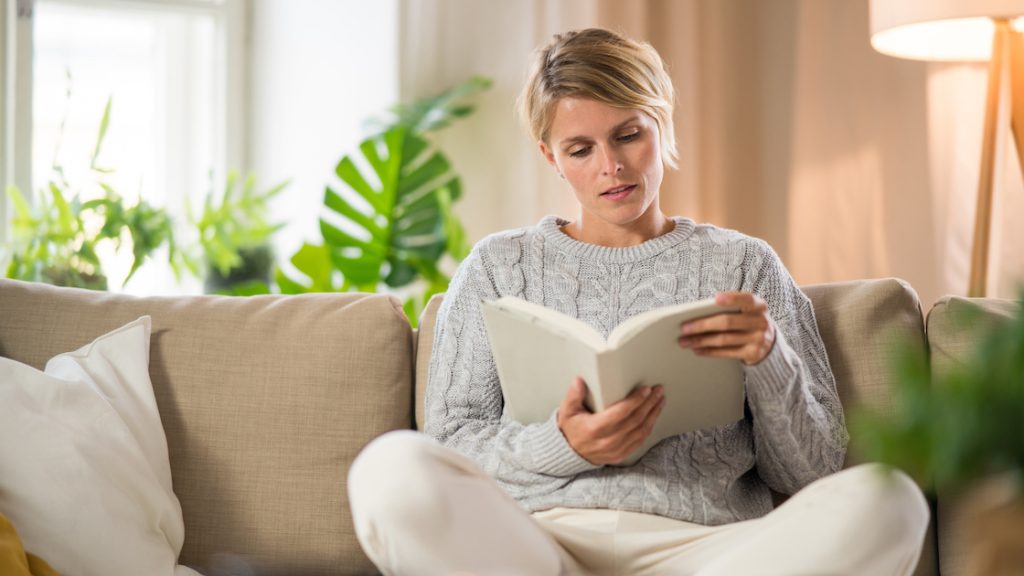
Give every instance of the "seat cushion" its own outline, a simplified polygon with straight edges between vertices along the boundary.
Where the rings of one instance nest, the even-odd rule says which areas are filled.
[[[363,445],[386,431],[412,427],[412,332],[397,300],[383,295],[325,294],[239,298],[215,296],[139,298],[0,279],[0,355],[40,368],[52,355],[81,346],[97,335],[146,314],[152,317],[150,374],[168,445],[174,486],[185,516],[185,542],[179,561],[204,573],[217,573],[217,566],[245,563],[260,573],[321,574],[373,572],[355,537],[348,508],[346,480],[349,465]]]

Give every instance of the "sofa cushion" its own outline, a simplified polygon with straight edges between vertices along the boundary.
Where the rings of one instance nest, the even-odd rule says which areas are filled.
[[[261,573],[319,574],[364,573],[374,569],[357,544],[348,510],[346,478],[349,465],[363,445],[384,432],[412,426],[412,333],[396,299],[382,295],[324,294],[238,298],[214,296],[142,298],[0,280],[0,355],[40,368],[51,355],[83,345],[95,336],[143,315],[151,315],[153,328],[149,371],[167,437],[174,487],[185,516],[185,541],[179,562],[213,575],[217,566],[243,562]]]
[[[148,373],[150,317],[142,317],[76,350],[50,358],[43,372],[7,357],[0,360],[0,444],[0,509],[17,527],[27,548],[46,557],[50,564],[63,573],[102,576],[170,575],[175,569],[183,541],[184,527],[180,504],[172,489],[172,479],[165,438]]]
[[[891,412],[891,390],[893,375],[893,354],[898,346],[909,345],[924,350],[925,342],[923,317],[918,296],[911,286],[903,280],[891,279],[863,280],[803,286],[802,290],[812,301],[820,334],[825,345],[845,413],[849,414],[852,408],[864,406],[884,413]],[[844,466],[848,467],[865,461],[856,452],[856,439],[852,439]]]
[[[934,304],[927,317],[927,331],[932,372],[936,374],[945,373],[958,364],[964,362],[977,346],[981,332],[997,323],[1009,321],[1017,311],[1019,303],[1007,300],[972,298],[946,296]],[[960,504],[965,500],[959,495],[938,490],[937,524],[939,547],[939,566],[943,575],[957,576],[968,573],[968,558],[964,544],[967,540],[968,511]],[[965,316],[973,314],[977,321],[967,322]]]
[[[422,431],[425,415],[425,397],[434,332],[436,325],[436,315],[443,300],[443,294],[437,294],[431,298],[422,312],[417,333],[417,338],[415,368],[415,419],[416,429]]]

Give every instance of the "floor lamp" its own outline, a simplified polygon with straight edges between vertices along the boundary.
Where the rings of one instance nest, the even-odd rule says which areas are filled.
[[[968,293],[972,297],[985,296],[991,223],[996,138],[1003,92],[1001,86],[1004,70],[1008,70],[1010,79],[1010,122],[1021,166],[1024,170],[1024,26],[1024,20],[1015,20],[1024,15],[1024,0],[870,0],[871,43],[876,50],[887,55],[912,59],[955,62],[988,61],[988,82],[981,161]]]

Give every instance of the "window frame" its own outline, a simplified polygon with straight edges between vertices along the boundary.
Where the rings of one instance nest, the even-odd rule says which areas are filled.
[[[0,52],[0,125],[3,137],[0,141],[0,246],[9,245],[12,211],[6,189],[8,184],[14,184],[24,191],[30,202],[36,183],[32,182],[33,76],[33,16],[36,0],[0,0],[0,29],[4,32]],[[47,2],[78,6],[133,10],[146,10],[182,12],[197,11],[214,16],[217,28],[217,60],[215,64],[219,81],[215,105],[221,122],[217,131],[220,141],[216,144],[220,173],[232,168],[242,173],[249,171],[245,144],[248,107],[248,18],[251,0],[46,0]]]

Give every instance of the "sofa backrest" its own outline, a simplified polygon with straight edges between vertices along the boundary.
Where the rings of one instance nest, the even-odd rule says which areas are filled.
[[[186,531],[180,562],[206,573],[218,572],[216,565],[230,565],[234,555],[261,573],[323,574],[373,572],[355,537],[348,507],[346,480],[349,464],[367,442],[388,430],[412,427],[412,332],[396,299],[379,294],[318,294],[291,296],[142,298],[0,280],[0,354],[41,369],[51,356],[78,348],[99,336],[144,314],[152,317],[150,373],[168,443],[174,489],[182,505]]]
[[[911,286],[902,280],[887,278],[802,286],[802,290],[812,301],[820,334],[826,349],[845,413],[856,407],[864,407],[883,412],[892,411],[893,356],[900,346],[909,346],[923,352],[926,345],[923,316],[918,296]],[[847,454],[845,467],[865,462],[852,448]]]
[[[1020,304],[1010,300],[971,298],[947,296],[935,303],[927,317],[927,330],[932,373],[937,374],[946,373],[969,358],[981,340],[980,334],[998,323],[1009,322],[1017,312]],[[939,549],[939,564],[942,574],[956,576],[970,573],[968,553],[966,544],[969,540],[967,531],[971,526],[968,516],[970,509],[964,506],[965,500],[962,494],[948,493],[940,487],[937,491],[937,522]]]

